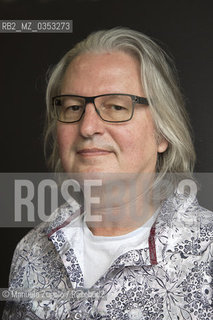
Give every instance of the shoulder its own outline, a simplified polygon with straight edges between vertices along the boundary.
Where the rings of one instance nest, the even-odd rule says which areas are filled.
[[[49,256],[54,257],[55,253],[55,249],[53,243],[49,239],[49,235],[51,231],[57,229],[61,225],[68,219],[74,218],[79,213],[78,208],[68,203],[66,203],[59,207],[50,217],[47,221],[41,223],[27,233],[20,241],[17,245],[15,249],[11,266],[10,277],[10,281],[12,277],[13,279],[18,270],[25,270],[27,265],[35,262],[40,263],[41,257],[49,260]]]
[[[163,216],[168,218],[175,223],[175,222],[180,223],[184,226],[193,226],[197,229],[198,227],[200,230],[204,228],[208,228],[210,232],[209,235],[212,236],[213,228],[213,212],[201,206],[198,201],[195,197],[188,197],[182,194],[175,193],[175,194],[165,201],[165,203],[163,204],[161,212],[162,212]]]
[[[38,225],[35,227],[24,236],[18,244],[16,248],[17,251],[21,250],[24,248],[31,248],[43,243],[48,237],[50,233],[54,230],[58,228],[62,225],[68,220],[70,221],[75,218],[75,217],[81,213],[80,207],[76,202],[70,203],[66,202],[54,211],[51,215],[47,221],[42,222]]]
[[[156,225],[157,228],[156,233],[157,237],[171,249],[176,251],[183,250],[183,253],[201,255],[207,249],[211,251],[213,247],[213,212],[199,205],[197,198],[187,197],[176,193],[165,201],[159,214]]]
[[[52,244],[48,240],[47,236],[44,231],[46,223],[43,222],[37,226],[33,229],[28,232],[19,242],[16,247],[14,252],[10,270],[9,282],[11,286],[11,280],[14,286],[19,286],[27,269],[31,262],[37,260],[39,256],[41,256],[43,252],[48,251],[47,248]]]

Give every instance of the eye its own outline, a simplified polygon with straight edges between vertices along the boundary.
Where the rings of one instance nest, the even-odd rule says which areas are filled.
[[[116,111],[125,110],[126,110],[126,108],[122,106],[118,105],[113,105],[110,107]]]
[[[76,105],[72,105],[74,106],[67,107],[73,111],[78,111],[80,108],[80,106]]]
[[[82,109],[82,106],[78,105],[73,105],[71,106],[65,107],[65,111],[67,112],[70,111],[70,112],[74,111],[78,111]]]

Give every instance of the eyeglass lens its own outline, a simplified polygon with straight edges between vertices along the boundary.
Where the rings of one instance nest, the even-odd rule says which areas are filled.
[[[104,96],[96,97],[94,101],[97,110],[100,116],[103,120],[115,122],[120,121],[125,121],[131,118],[133,105],[132,100],[130,96],[118,95],[108,95]],[[74,122],[80,120],[84,111],[86,106],[85,99],[80,97],[70,96],[63,96],[55,99],[54,103],[55,105],[57,115],[59,120],[65,122]]]

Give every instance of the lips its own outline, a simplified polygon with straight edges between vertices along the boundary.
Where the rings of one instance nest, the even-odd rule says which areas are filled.
[[[77,155],[78,154],[82,156],[92,156],[107,155],[111,153],[112,153],[112,151],[104,149],[96,148],[83,148],[85,149],[81,149],[77,151]]]

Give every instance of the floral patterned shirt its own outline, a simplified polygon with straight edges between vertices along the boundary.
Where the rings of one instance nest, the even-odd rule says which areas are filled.
[[[82,245],[82,229],[73,227],[72,241],[67,241],[62,229],[69,223],[74,223],[75,219],[80,213],[80,209],[74,204],[65,204],[56,211],[51,222],[41,224],[29,232],[21,241],[16,248],[13,259],[10,276],[11,301],[7,302],[2,319],[48,320],[76,319],[135,320],[158,320],[162,319],[181,320],[213,320],[212,286],[213,264],[213,213],[199,206],[197,200],[190,201],[180,194],[175,194],[167,199],[162,206],[156,221],[152,227],[146,245],[139,249],[126,251],[118,257],[104,275],[89,289],[85,289],[83,275],[74,249]],[[18,297],[17,292],[22,293]]]

